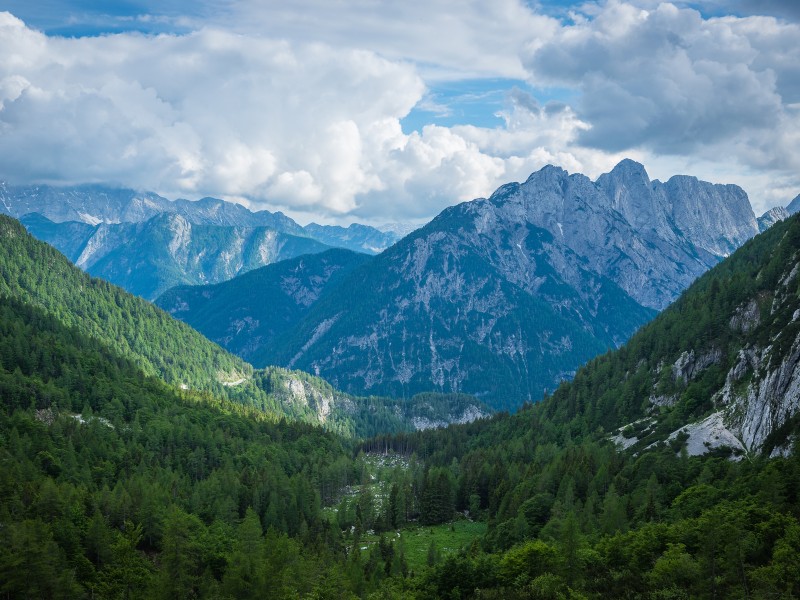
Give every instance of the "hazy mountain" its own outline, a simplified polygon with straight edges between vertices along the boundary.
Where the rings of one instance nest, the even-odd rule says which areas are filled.
[[[765,231],[774,224],[787,218],[791,215],[786,208],[778,206],[765,212],[758,220],[759,229],[761,232]]]
[[[77,265],[91,274],[107,280],[151,301],[172,286],[187,284],[217,283],[261,266],[300,255],[324,251],[329,247],[313,239],[284,233],[268,227],[253,227],[198,225],[175,213],[160,213],[145,222],[89,225],[75,222],[54,223],[39,215],[33,214],[22,217],[22,222],[34,236],[53,245]]]
[[[253,212],[241,205],[209,197],[196,201],[182,199],[171,201],[155,193],[97,185],[86,185],[67,187],[40,185],[13,186],[0,182],[0,212],[19,218],[30,213],[38,213],[57,223],[69,221],[78,221],[91,224],[141,223],[159,214],[172,213],[180,215],[193,224],[250,227],[269,227],[281,232],[303,235],[302,227],[280,212],[273,213],[266,211]]]
[[[304,227],[280,212],[273,213],[265,210],[254,212],[239,204],[209,197],[194,201],[182,199],[171,201],[154,193],[96,185],[61,187],[42,185],[14,186],[0,182],[0,212],[18,218],[33,213],[40,214],[55,223],[78,222],[94,225],[145,222],[158,215],[169,214],[179,215],[193,225],[209,225],[251,228],[266,227],[281,233],[314,239],[328,246],[339,247],[375,255],[402,237],[401,233],[394,231],[382,231],[373,227],[354,223],[347,227],[317,225],[313,223]]]
[[[403,236],[393,232],[384,232],[372,227],[355,223],[346,228],[337,226],[323,225],[312,223],[302,228],[309,236],[330,246],[338,247],[369,254],[376,254],[383,251]]]

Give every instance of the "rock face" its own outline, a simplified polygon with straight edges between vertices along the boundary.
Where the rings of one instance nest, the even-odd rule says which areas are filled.
[[[774,225],[699,280],[686,294],[631,340],[630,346],[652,352],[635,356],[639,392],[649,396],[649,408],[644,410],[644,418],[633,409],[627,413],[628,418],[639,418],[623,429],[636,432],[636,440],[619,434],[613,438],[622,447],[633,447],[639,451],[663,442],[685,444],[690,456],[720,451],[735,459],[753,453],[784,455],[791,451],[800,422],[800,216],[796,215]],[[623,380],[611,391],[604,392],[607,397],[619,398],[625,396]],[[684,424],[667,435],[665,425],[675,426],[676,421]],[[637,426],[647,418],[648,427]]]
[[[257,361],[313,371],[349,392],[407,395],[428,389],[473,393],[496,407],[512,408],[527,400],[538,400],[545,389],[552,389],[588,358],[622,343],[637,328],[678,296],[694,279],[759,231],[745,192],[735,186],[716,185],[677,175],[665,183],[650,180],[642,166],[628,159],[595,182],[580,174],[571,175],[557,167],[546,167],[521,184],[504,185],[490,197],[452,207],[350,275],[313,306],[302,322],[263,351]]]
[[[796,212],[800,211],[800,194],[794,198],[789,204],[786,208],[786,211],[791,215],[795,214]]]
[[[281,233],[310,238],[330,247],[340,247],[375,255],[402,237],[395,231],[384,232],[366,225],[353,224],[347,228],[313,224],[303,227],[282,213],[265,211],[252,212],[242,205],[208,197],[195,201],[182,199],[171,201],[154,193],[92,185],[70,187],[36,186],[13,186],[0,182],[0,212],[18,218],[35,213],[57,224],[72,222],[84,223],[93,226],[101,224],[143,223],[161,215],[173,215],[181,217],[193,225],[209,225],[246,228],[266,227]]]
[[[54,223],[39,215],[28,215],[21,220],[34,236],[55,246],[79,267],[93,275],[107,280],[151,301],[171,287],[178,285],[216,283],[265,265],[304,254],[325,251],[328,247],[312,239],[279,232],[269,227],[242,227],[193,224],[180,214],[162,213],[142,223],[99,224],[94,226],[76,222]]]
[[[762,233],[764,231],[776,223],[789,217],[790,213],[786,208],[778,206],[766,211],[758,220],[759,229]]]

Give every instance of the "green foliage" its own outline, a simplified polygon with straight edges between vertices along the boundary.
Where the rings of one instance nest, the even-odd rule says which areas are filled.
[[[270,422],[261,413],[239,405],[190,392],[180,393],[141,372],[136,365],[74,329],[68,329],[36,307],[0,297],[0,399],[0,474],[0,518],[7,542],[0,549],[0,579],[3,593],[11,597],[83,597],[94,593],[111,598],[150,597],[186,598],[219,595],[212,590],[229,590],[234,598],[249,590],[285,597],[308,592],[325,578],[326,566],[338,547],[338,531],[331,531],[321,513],[321,491],[352,482],[348,449],[339,438],[307,425]],[[260,521],[269,527],[271,540],[263,540]],[[301,556],[300,545],[299,539],[311,550]]]

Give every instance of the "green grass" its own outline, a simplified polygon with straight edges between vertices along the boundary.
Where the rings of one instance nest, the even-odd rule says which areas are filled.
[[[468,548],[473,541],[483,536],[486,532],[488,525],[484,522],[473,522],[465,519],[461,519],[448,524],[429,526],[409,525],[399,530],[400,538],[393,530],[384,534],[386,539],[393,542],[397,548],[398,541],[402,540],[409,569],[419,573],[427,567],[428,550],[433,540],[441,561],[448,554],[456,553],[463,548]],[[378,543],[380,535],[365,535],[362,539],[362,547],[370,546]]]

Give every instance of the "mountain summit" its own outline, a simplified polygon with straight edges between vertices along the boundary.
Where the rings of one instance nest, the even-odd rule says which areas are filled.
[[[596,181],[550,165],[531,175],[524,183],[508,183],[489,197],[449,207],[425,227],[414,232],[324,290],[296,324],[259,348],[248,345],[249,354],[257,364],[277,364],[311,371],[350,391],[406,396],[428,390],[475,393],[497,408],[512,408],[540,398],[544,390],[553,388],[589,358],[621,344],[640,326],[668,304],[697,277],[759,231],[745,192],[736,186],[717,185],[678,175],[665,183],[650,180],[642,164],[627,159]],[[193,302],[202,292],[172,294],[163,306],[204,331],[228,329],[247,316],[246,299],[238,302],[235,318],[220,305],[212,314],[204,302],[202,319],[193,314]],[[239,298],[251,297],[251,313],[260,317],[259,300],[268,290],[240,288]],[[238,287],[236,279],[222,286]]]

